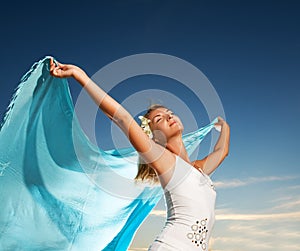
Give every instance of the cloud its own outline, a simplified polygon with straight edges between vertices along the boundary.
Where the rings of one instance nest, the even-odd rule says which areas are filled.
[[[128,251],[146,251],[149,249],[147,248],[132,248],[128,249]]]
[[[287,213],[280,213],[260,214],[217,214],[216,216],[216,220],[230,220],[247,221],[266,220],[281,220],[292,219],[296,221],[300,221],[300,212],[291,212]]]
[[[266,242],[261,242],[255,241],[255,238],[243,237],[238,235],[235,237],[232,236],[228,237],[219,237],[211,238],[213,250],[226,251],[239,250],[237,251],[260,250],[258,251],[266,250],[270,250],[274,247],[272,243]],[[219,248],[222,247],[222,249]]]
[[[295,190],[294,188],[299,187],[300,189],[300,186],[295,185],[297,186],[290,186],[286,187],[286,186],[277,189],[272,193],[277,195],[276,196],[273,200],[270,200],[270,203],[275,205],[272,208],[273,211],[290,211],[288,212],[295,211],[299,211],[300,209],[300,198],[299,189]]]
[[[258,219],[257,220],[251,219],[251,222],[240,221],[236,220],[232,221],[219,221],[215,226],[211,242],[213,250],[226,251],[238,250],[245,251],[259,250],[260,251],[280,251],[284,250],[295,251],[299,251],[300,249],[299,245],[300,233],[298,225],[299,225],[299,220],[298,222],[294,220],[296,218],[286,218],[284,222],[271,219],[264,220]]]
[[[290,186],[285,189],[289,190],[298,190],[296,191],[300,190],[300,185],[293,185],[295,186]]]
[[[273,209],[274,210],[283,209],[287,210],[290,209],[299,208],[300,204],[300,199],[296,200],[295,200],[283,203],[283,204],[275,206]]]
[[[283,250],[296,251],[300,251],[299,243],[300,235],[299,227],[298,226],[300,222],[300,211],[291,212],[269,213],[234,213],[231,208],[216,209],[216,222],[210,243],[210,245],[214,251],[250,251],[254,249],[261,251],[279,251]],[[166,210],[153,210],[150,214],[154,216],[166,218]],[[132,251],[142,251],[146,249],[132,249]],[[274,247],[274,240],[276,240],[276,244]]]
[[[293,219],[297,221],[298,219],[300,222],[300,212],[277,213],[261,214],[246,214],[226,213],[221,213],[225,211],[223,210],[216,210],[216,220],[225,220],[240,221],[244,221],[265,220],[280,220]],[[150,215],[155,216],[162,217],[166,217],[166,211],[164,210],[152,210],[150,214]]]
[[[215,181],[214,184],[217,188],[222,188],[220,189],[229,188],[233,188],[250,185],[251,184],[265,182],[280,181],[284,181],[293,179],[297,179],[299,177],[291,176],[267,176],[265,177],[250,177],[247,179],[242,180],[240,179],[236,179],[224,181]]]
[[[250,193],[252,188],[261,183],[268,183],[268,189],[264,186],[262,187],[261,194],[254,193],[249,195],[248,190],[245,188],[247,200],[252,200],[259,201],[259,207],[253,206],[246,204],[234,204],[229,200],[219,200],[218,208],[216,210],[216,223],[213,231],[210,245],[214,251],[249,251],[253,250],[266,251],[280,251],[284,250],[295,251],[300,251],[299,241],[300,237],[299,225],[300,221],[300,212],[299,181],[298,183],[299,176],[267,176],[263,177],[251,177],[243,179],[236,179],[219,182],[215,182],[216,188],[232,188],[245,186],[249,185]],[[160,221],[166,218],[166,210],[157,208],[149,214],[153,217],[158,217]],[[282,182],[282,185],[279,189],[276,183]],[[228,192],[224,190],[224,196]]]
[[[166,211],[164,210],[152,210],[150,213],[150,215],[162,217],[166,217]]]

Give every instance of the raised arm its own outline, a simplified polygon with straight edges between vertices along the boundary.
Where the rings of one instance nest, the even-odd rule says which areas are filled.
[[[157,144],[145,134],[141,128],[126,109],[91,80],[87,74],[80,68],[74,65],[64,64],[59,63],[55,64],[52,58],[50,60],[50,73],[52,76],[61,78],[72,77],[83,87],[99,107],[127,136],[131,143],[145,161],[155,168],[161,166],[172,158],[171,154],[166,151],[163,147]]]
[[[218,117],[218,122],[214,125],[219,126],[221,126],[221,131],[217,142],[214,148],[214,151],[204,158],[200,160],[197,160],[193,162],[194,166],[203,170],[203,172],[209,175],[220,165],[228,154],[229,153],[230,137],[230,128],[226,121],[224,120],[220,117]]]

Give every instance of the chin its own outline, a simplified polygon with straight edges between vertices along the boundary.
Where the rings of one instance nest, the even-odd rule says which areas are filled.
[[[182,134],[183,132],[183,127],[179,126],[178,126],[177,130],[174,130],[174,134]]]
[[[182,124],[178,124],[178,126],[177,126],[180,131],[183,132],[184,128]]]

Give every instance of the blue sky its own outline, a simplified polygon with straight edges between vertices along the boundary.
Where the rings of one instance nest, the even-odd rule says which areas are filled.
[[[2,118],[11,96],[21,77],[33,63],[47,55],[52,55],[60,61],[80,65],[91,76],[102,67],[122,57],[140,53],[162,53],[172,55],[187,61],[202,71],[215,88],[222,102],[227,121],[231,127],[231,137],[230,154],[221,166],[212,176],[218,190],[217,209],[217,218],[211,243],[212,250],[217,251],[241,250],[246,251],[255,249],[261,251],[300,250],[300,208],[299,129],[300,94],[299,90],[300,42],[300,4],[296,1],[171,1],[131,0],[133,1],[63,2],[51,2],[34,4],[9,2],[0,11],[1,38],[0,43],[1,57],[0,114]],[[120,101],[140,90],[160,87],[171,92],[190,106],[192,111],[197,111],[198,107],[194,103],[190,103],[184,92],[172,81],[162,77],[146,76],[126,81],[118,89],[112,90],[111,95]],[[164,203],[162,199],[153,212],[140,227],[131,245],[131,250],[145,250],[162,228],[164,221]],[[99,114],[99,126],[96,133],[99,140],[110,130],[109,120],[101,119],[103,115]],[[80,89],[78,83],[70,80],[70,87],[75,101]],[[203,125],[209,122],[205,113],[201,107],[198,123]],[[102,147],[109,149],[113,146],[109,139],[98,142]],[[209,141],[209,136],[203,144],[203,150]]]

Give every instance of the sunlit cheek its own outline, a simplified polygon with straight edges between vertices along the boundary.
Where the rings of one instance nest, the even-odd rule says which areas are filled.
[[[175,120],[178,124],[181,129],[182,129],[183,131],[184,127],[180,119],[178,118],[175,119]]]

